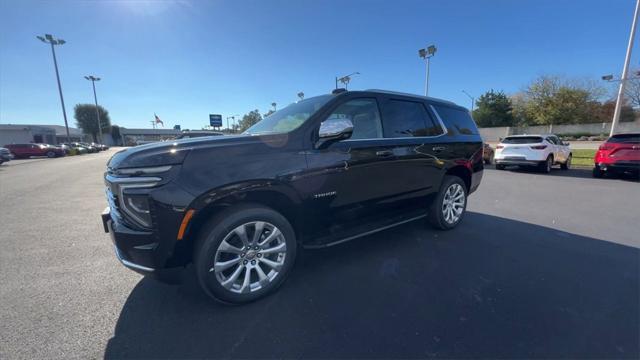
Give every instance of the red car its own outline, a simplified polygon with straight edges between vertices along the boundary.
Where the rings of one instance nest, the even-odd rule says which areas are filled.
[[[598,178],[607,173],[632,173],[635,175],[640,175],[640,133],[629,133],[625,134],[618,134],[614,135],[608,139],[601,145],[595,155],[594,160],[593,176]]]
[[[49,145],[43,144],[10,144],[3,147],[7,148],[13,154],[14,158],[27,158],[33,156],[46,156],[52,158],[65,155],[65,151],[61,148]]]

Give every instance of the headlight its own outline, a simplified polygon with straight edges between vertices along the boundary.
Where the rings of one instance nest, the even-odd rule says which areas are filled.
[[[151,227],[151,217],[149,207],[148,197],[144,195],[123,194],[121,204],[124,208],[125,212],[132,217],[135,221],[141,225],[148,228]]]

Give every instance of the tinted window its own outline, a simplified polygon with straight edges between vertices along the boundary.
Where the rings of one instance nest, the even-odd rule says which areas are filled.
[[[401,137],[424,136],[433,136],[442,134],[442,129],[436,125],[427,112],[426,108],[422,103],[416,102],[397,100],[390,100],[385,104],[384,111],[384,136],[390,138]]]
[[[552,137],[548,137],[547,140],[549,142],[553,144],[557,144],[555,145],[559,144],[559,143],[556,138]]]
[[[607,142],[612,143],[640,143],[640,134],[619,134],[612,136],[609,140],[608,138]]]
[[[474,135],[479,134],[475,123],[469,114],[468,111],[456,108],[452,108],[447,106],[438,105],[434,105],[434,107],[449,131],[455,130],[458,134],[467,135]]]
[[[353,131],[351,139],[370,139],[382,137],[382,129],[380,117],[376,100],[367,98],[365,99],[356,99],[348,101],[337,108],[326,120],[347,119],[351,121],[353,125]]]
[[[509,144],[524,144],[537,143],[541,143],[543,139],[541,138],[543,137],[535,136],[520,136],[516,137],[508,137],[503,140],[502,143]]]

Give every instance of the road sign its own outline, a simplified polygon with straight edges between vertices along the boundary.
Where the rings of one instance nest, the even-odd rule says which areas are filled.
[[[209,116],[210,122],[210,126],[215,127],[221,127],[222,125],[222,115],[218,114],[210,114]]]

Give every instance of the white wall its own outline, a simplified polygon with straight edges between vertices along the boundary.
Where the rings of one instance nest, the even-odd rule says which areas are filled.
[[[33,136],[29,130],[20,129],[12,130],[0,130],[0,146],[16,143],[29,143],[33,142]]]
[[[611,127],[611,123],[590,123],[588,124],[559,125],[520,127],[505,127],[479,128],[480,133],[484,141],[495,142],[500,140],[498,139],[509,135],[530,134],[535,134],[552,133],[560,135],[569,134],[586,133],[592,135],[599,135],[603,134],[608,135]],[[636,132],[640,132],[640,121],[622,122],[618,123],[616,132],[621,133]]]

